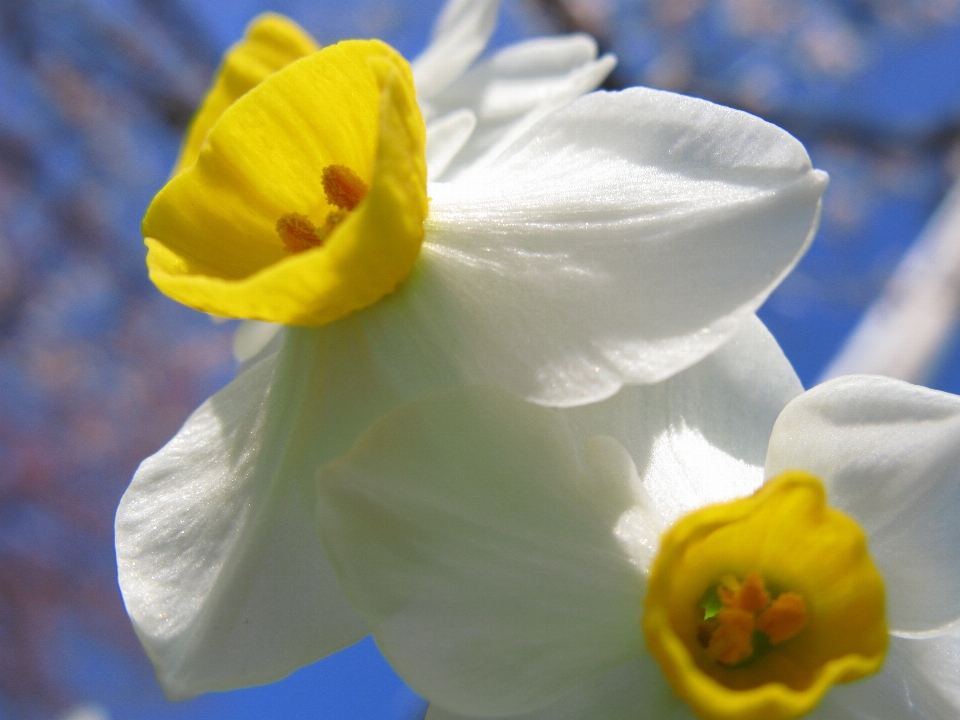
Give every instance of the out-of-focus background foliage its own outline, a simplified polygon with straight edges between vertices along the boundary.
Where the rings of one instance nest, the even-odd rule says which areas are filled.
[[[348,37],[382,37],[411,58],[424,46],[441,0],[209,0],[0,0],[0,718],[146,719],[153,718],[414,718],[425,707],[389,670],[370,640],[275,685],[170,704],[164,699],[124,615],[115,579],[112,539],[113,509],[138,462],[165,442],[193,408],[232,377],[231,323],[220,325],[161,296],[147,281],[138,220],[168,174],[178,142],[223,52],[255,14],[270,8],[291,15],[325,44]],[[586,29],[621,60],[607,87],[644,84],[688,93],[752,111],[784,127],[805,142],[816,165],[832,175],[816,245],[760,312],[809,386],[814,382],[884,283],[960,169],[960,0],[505,0],[492,48],[535,35]],[[960,393],[960,351],[948,345],[928,385]]]

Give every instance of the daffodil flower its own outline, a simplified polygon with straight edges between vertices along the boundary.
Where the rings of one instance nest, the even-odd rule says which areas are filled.
[[[442,392],[404,406],[377,422],[348,454],[321,472],[323,535],[348,596],[369,620],[381,651],[414,689],[433,701],[427,720],[505,717],[542,720],[633,720],[640,718],[883,720],[956,718],[960,712],[960,523],[960,398],[885,378],[854,376],[834,380],[792,399],[773,424],[777,409],[796,385],[772,372],[771,350],[742,336],[697,366],[660,385],[629,388],[601,404],[561,411],[538,408],[493,389],[473,388]]]
[[[571,406],[609,397],[625,383],[656,383],[694,364],[730,339],[802,254],[815,233],[825,181],[794,137],[752,116],[691,98],[645,89],[577,96],[597,86],[612,66],[584,36],[533,41],[506,49],[466,71],[487,40],[498,4],[489,0],[454,0],[441,15],[431,47],[410,67],[395,51],[379,41],[348,41],[322,49],[287,19],[266,15],[229,55],[188,136],[175,174],[153,201],[143,221],[151,279],[172,298],[213,314],[282,325],[276,345],[194,413],[170,443],[142,463],[118,509],[116,532],[120,583],[128,613],[171,698],[270,681],[364,637],[369,627],[344,598],[328,560],[317,522],[316,471],[348,450],[370,423],[405,401],[443,388],[478,383],[494,385],[542,405]],[[244,357],[255,356],[273,327],[260,325],[240,338]]]
[[[411,65],[418,98],[426,123],[426,159],[428,175],[433,180],[450,177],[488,161],[542,117],[598,86],[616,64],[612,54],[597,58],[596,41],[584,34],[537,38],[509,46],[464,73],[482,51],[494,27],[499,0],[457,0],[448,4],[434,28],[434,37],[428,49]],[[229,51],[212,88],[192,123],[174,170],[179,172],[196,162],[202,144],[215,121],[231,103],[282,67],[319,49],[317,42],[288,18],[267,12],[252,22],[245,39]],[[235,355],[243,364],[260,356],[265,347],[276,351],[281,324],[248,319],[237,331],[234,344]]]
[[[349,447],[364,426],[404,395],[379,363],[361,329],[344,321],[316,330],[279,331],[281,325],[248,320],[237,333],[238,354],[248,361],[272,341],[287,340],[284,352],[242,376],[199,408],[167,446],[141,465],[117,512],[116,533],[120,585],[128,612],[168,696],[176,698],[275,680],[368,634],[367,624],[348,606],[331,571],[315,524],[313,477],[317,468]],[[431,44],[411,67],[420,104],[432,103],[426,128],[426,165],[433,177],[453,166],[454,155],[481,158],[547,113],[599,84],[613,66],[612,57],[597,58],[596,42],[583,35],[534,39],[504,49],[463,74],[481,52],[493,28],[498,4],[497,0],[453,0],[439,17]],[[245,38],[227,53],[211,89],[193,121],[174,169],[174,176],[190,174],[212,129],[227,109],[278,71],[320,50],[317,42],[288,18],[267,13],[252,22]],[[411,114],[409,75],[400,58],[382,44],[353,44],[332,52],[349,55],[367,47],[380,75],[365,75],[358,87],[369,89],[382,80],[398,92],[375,125],[404,103]],[[153,272],[164,274],[163,257],[173,257],[160,241],[151,242]],[[215,169],[223,158],[212,138],[205,153]],[[220,133],[227,143],[237,125],[225,123]],[[379,108],[384,98],[379,91],[366,100]],[[275,85],[264,102],[283,100]],[[310,80],[294,73],[293,84]],[[245,124],[251,116],[242,114],[235,122]],[[233,139],[248,145],[246,135]]]

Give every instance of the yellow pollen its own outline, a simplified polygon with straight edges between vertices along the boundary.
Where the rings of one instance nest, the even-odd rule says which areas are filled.
[[[361,178],[348,167],[341,165],[331,165],[324,168],[322,174],[322,183],[328,204],[341,209],[329,212],[322,227],[317,228],[307,216],[295,212],[285,213],[277,220],[276,231],[290,252],[296,253],[322,246],[330,234],[363,199],[368,191],[368,187]]]
[[[764,645],[777,645],[795,636],[803,627],[806,621],[806,611],[803,598],[795,592],[784,592],[772,601],[760,571],[752,571],[741,581],[731,575],[723,576],[716,588],[716,594],[723,607],[713,614],[702,605],[704,618],[698,628],[697,637],[700,644],[715,662],[728,666],[739,665],[754,656],[757,639]],[[756,633],[761,633],[767,637],[757,638]]]

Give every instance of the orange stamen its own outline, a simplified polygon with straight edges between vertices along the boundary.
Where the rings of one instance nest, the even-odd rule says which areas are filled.
[[[317,229],[307,217],[298,213],[292,212],[283,214],[276,222],[276,230],[281,239],[290,251],[296,253],[304,251],[322,244],[324,237],[318,234]]]
[[[802,597],[795,592],[784,592],[772,604],[761,613],[757,619],[757,628],[768,635],[772,644],[777,644],[791,638],[801,630],[805,623],[806,617],[805,605]]]
[[[329,203],[343,210],[352,211],[363,199],[368,191],[368,186],[354,171],[343,165],[331,165],[323,168],[322,183],[327,199]]]
[[[323,226],[318,229],[307,216],[294,212],[286,213],[279,218],[276,224],[276,231],[290,252],[297,253],[322,245],[330,234],[363,199],[368,191],[368,187],[360,177],[345,165],[329,165],[322,170],[322,183],[328,203],[340,209],[329,212]]]
[[[737,665],[752,656],[753,652],[752,640],[754,629],[754,614],[748,611],[734,608],[724,608],[716,615],[719,625],[710,638],[707,648],[708,654],[717,662],[727,665]]]
[[[764,609],[771,602],[762,577],[758,571],[753,571],[746,576],[742,583],[731,576],[725,576],[717,590],[722,603],[726,607],[736,608],[748,611],[755,611]]]
[[[750,658],[754,654],[753,637],[755,630],[767,635],[772,646],[785,641],[796,635],[805,624],[806,616],[803,598],[795,592],[784,592],[772,601],[760,571],[752,571],[741,581],[730,574],[722,577],[715,591],[723,606],[716,615],[699,623],[697,630],[697,640],[713,660],[724,665],[736,665]]]

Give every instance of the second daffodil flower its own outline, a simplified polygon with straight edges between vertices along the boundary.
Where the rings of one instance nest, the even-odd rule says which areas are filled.
[[[795,387],[762,364],[772,351],[743,335],[701,364],[656,387],[630,388],[594,406],[560,411],[539,408],[489,388],[450,390],[411,403],[378,421],[348,454],[321,472],[323,535],[348,595],[369,619],[380,650],[414,689],[432,701],[427,719],[514,718],[525,720],[616,720],[702,718],[709,720],[905,720],[954,720],[960,713],[960,398],[884,378],[852,376],[831,381],[791,400],[770,430],[776,407]]]
[[[826,182],[795,138],[756,117],[692,98],[646,89],[581,95],[597,87],[614,63],[583,35],[523,42],[471,67],[492,30],[498,4],[491,0],[453,0],[442,13],[430,48],[411,65],[379,41],[349,41],[321,49],[288,19],[265,15],[230,53],[185,142],[175,174],[152,202],[143,221],[150,274],[157,287],[178,301],[214,314],[282,325],[275,352],[267,352],[197,410],[167,446],[141,464],[117,512],[116,531],[120,583],[128,611],[168,694],[175,697],[269,681],[362,638],[369,626],[347,603],[332,572],[317,522],[316,472],[348,450],[370,423],[403,402],[452,385],[487,384],[545,406],[574,406],[606,398],[625,384],[657,383],[700,361],[737,332],[810,244]],[[245,358],[260,349],[246,332],[240,344]]]

